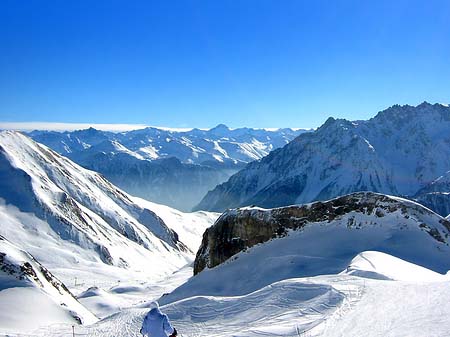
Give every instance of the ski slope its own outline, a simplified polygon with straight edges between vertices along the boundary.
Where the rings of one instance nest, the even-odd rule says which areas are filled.
[[[372,251],[359,254],[345,270],[338,274],[283,280],[242,296],[199,296],[191,297],[162,306],[181,336],[237,336],[241,337],[248,336],[333,336],[359,337],[364,336],[434,336],[441,337],[448,336],[450,325],[447,316],[450,311],[450,294],[449,279],[445,276],[386,254]],[[139,336],[139,331],[143,318],[147,311],[144,304],[127,308],[91,326],[77,327],[77,334],[88,336]],[[32,336],[65,336],[70,330],[68,325],[57,324],[34,331]],[[350,271],[356,269],[360,270],[360,276],[351,275]],[[385,268],[387,262],[392,262],[395,268]],[[374,278],[373,271],[375,267],[378,275]]]

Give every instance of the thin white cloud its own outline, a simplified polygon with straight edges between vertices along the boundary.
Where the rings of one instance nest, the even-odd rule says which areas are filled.
[[[66,131],[83,130],[91,127],[98,130],[116,132],[120,132],[143,129],[149,127],[156,128],[162,130],[176,132],[183,132],[190,131],[194,128],[179,128],[155,126],[140,124],[107,124],[85,123],[66,123],[44,122],[0,122],[0,130],[6,130],[29,131],[37,130],[56,131],[61,132]],[[307,131],[314,130],[314,128],[290,128],[295,131],[300,130],[305,130]],[[267,131],[276,131],[281,128],[254,128],[257,129],[263,129]],[[210,130],[207,128],[198,128],[201,130]],[[230,128],[231,131],[237,128]]]
[[[30,131],[37,130],[60,131],[58,132],[67,131],[71,131],[78,130],[87,129],[91,127],[100,130],[104,131],[121,132],[126,131],[143,129],[150,126],[149,125],[139,124],[105,124],[83,123],[64,123],[42,122],[0,122],[0,129],[7,130]],[[158,127],[154,127],[159,129],[171,131],[188,131],[193,129],[191,128],[178,128]]]

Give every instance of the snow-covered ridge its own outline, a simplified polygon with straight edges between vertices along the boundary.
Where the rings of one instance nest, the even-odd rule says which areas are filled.
[[[64,284],[29,254],[7,241],[4,237],[0,235],[0,308],[0,325],[2,329],[8,329],[30,330],[42,325],[54,322],[68,322],[74,324],[92,324],[98,319],[79,303]],[[29,315],[27,326],[18,328],[15,323],[23,321],[22,315]]]
[[[354,230],[388,232],[390,236],[398,236],[400,240],[404,240],[403,235],[407,236],[410,231],[420,236],[424,236],[423,240],[430,239],[440,248],[450,252],[448,248],[448,237],[450,233],[450,222],[417,203],[403,199],[370,192],[358,192],[324,202],[316,202],[311,204],[269,209],[247,207],[240,209],[230,210],[222,214],[213,226],[207,229],[203,237],[202,245],[197,253],[193,272],[197,274],[206,268],[212,268],[226,261],[236,254],[246,249],[268,241],[274,238],[288,235],[293,231],[320,230],[331,227],[342,228],[343,232],[348,231],[349,237]],[[381,239],[379,250],[382,244],[388,253],[394,253],[407,260],[413,256],[405,256],[405,251],[396,251],[396,245],[389,245]],[[447,270],[450,264],[443,269],[438,258],[433,263],[428,265],[442,272]],[[414,262],[421,264],[427,261],[427,257],[418,257]],[[363,249],[370,250],[370,245]],[[355,245],[367,243],[363,241]]]
[[[174,234],[156,214],[133,203],[127,195],[115,187],[98,174],[84,169],[47,148],[18,133],[5,131],[0,134],[0,149],[2,156],[3,168],[9,168],[9,176],[20,176],[28,186],[19,186],[28,190],[30,194],[19,196],[9,182],[3,192],[5,200],[20,201],[16,198],[27,198],[27,201],[18,207],[27,211],[37,207],[45,208],[44,212],[57,215],[61,219],[77,221],[80,228],[89,232],[96,233],[89,222],[103,221],[126,237],[148,248],[159,244],[157,239],[172,247],[177,248],[177,240]],[[84,218],[83,211],[89,214]],[[33,201],[31,193],[35,196]]]
[[[395,195],[414,196],[418,190],[430,183],[450,169],[450,108],[439,104],[430,104],[425,102],[416,107],[408,106],[394,106],[383,111],[370,120],[353,122],[342,119],[329,118],[322,126],[313,132],[302,134],[284,147],[274,151],[259,161],[250,163],[242,170],[207,194],[196,209],[222,211],[226,209],[248,205],[258,205],[264,207],[275,207],[327,199],[353,192],[365,190]]]
[[[61,275],[74,275],[96,268],[99,275],[112,278],[126,270],[129,276],[135,273],[147,275],[150,279],[159,279],[177,270],[192,260],[192,250],[196,250],[195,240],[191,236],[189,227],[196,224],[202,231],[215,218],[205,213],[193,214],[185,218],[183,213],[174,210],[173,218],[169,208],[165,208],[165,218],[172,222],[185,222],[183,226],[176,224],[178,233],[168,226],[151,208],[160,209],[157,205],[134,199],[110,183],[98,173],[86,170],[46,147],[17,132],[0,132],[0,219],[2,223],[0,234],[15,244],[19,244],[36,257],[52,270],[64,269]],[[186,236],[186,245],[181,241]],[[150,268],[151,272],[145,272]]]

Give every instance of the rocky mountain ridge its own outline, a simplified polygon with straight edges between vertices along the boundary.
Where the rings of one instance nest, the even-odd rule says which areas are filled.
[[[180,240],[179,234],[173,230],[156,214],[152,210],[141,205],[131,197],[113,185],[98,173],[86,170],[46,147],[17,132],[0,132],[0,202],[2,227],[0,233],[14,244],[23,244],[25,249],[59,267],[66,265],[75,267],[96,264],[101,268],[116,268],[139,272],[149,266],[167,263],[167,269],[155,271],[155,276],[175,270],[188,262],[192,253],[188,247]],[[46,252],[39,248],[43,245],[48,248]]]
[[[316,131],[301,135],[282,148],[274,151],[262,159],[249,164],[242,170],[207,194],[195,209],[222,211],[226,209],[248,205],[257,205],[263,207],[276,207],[319,200],[325,200],[357,191],[371,191],[395,195],[412,196],[420,189],[430,183],[450,169],[450,107],[438,104],[433,105],[425,102],[415,107],[407,105],[403,106],[396,105],[379,113],[372,119],[365,121],[352,121],[330,118]]]

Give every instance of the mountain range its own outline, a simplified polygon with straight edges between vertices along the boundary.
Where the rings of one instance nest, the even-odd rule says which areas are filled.
[[[415,107],[407,105],[396,105],[378,113],[375,117],[365,121],[352,121],[330,118],[319,128],[313,132],[302,134],[282,148],[275,150],[262,159],[251,163],[205,196],[196,209],[220,211],[230,208],[248,205],[257,205],[263,207],[275,207],[318,200],[325,200],[357,191],[371,191],[394,195],[406,196],[422,200],[433,198],[421,195],[440,186],[445,187],[436,180],[450,170],[450,108],[445,105],[424,103]],[[431,201],[427,203],[444,216],[449,209],[435,204],[440,201],[434,198],[434,206]]]
[[[35,141],[44,144],[86,168],[99,172],[112,182],[129,193],[151,201],[171,206],[181,210],[188,211],[197,204],[207,192],[226,180],[249,162],[260,159],[274,149],[281,147],[306,130],[279,129],[271,130],[245,128],[231,129],[222,124],[208,130],[194,129],[182,132],[153,128],[117,133],[89,129],[69,132],[34,131],[29,134]]]

